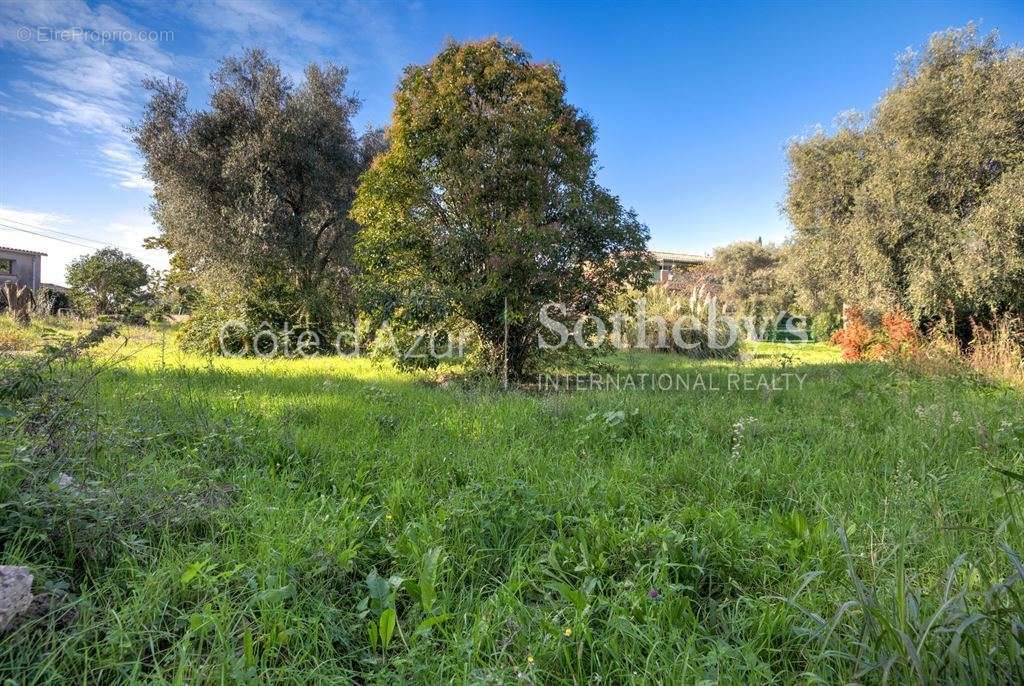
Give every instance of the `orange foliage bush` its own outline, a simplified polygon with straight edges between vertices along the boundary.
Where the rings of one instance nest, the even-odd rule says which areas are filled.
[[[892,355],[905,356],[914,352],[919,346],[920,341],[916,327],[901,309],[884,314],[882,318],[882,323],[885,336],[883,356],[888,356]]]
[[[915,351],[919,346],[919,336],[914,324],[902,310],[890,311],[883,315],[881,330],[873,331],[858,308],[848,308],[845,317],[845,326],[833,334],[831,341],[842,349],[844,359],[854,361],[864,359],[887,359],[893,357],[905,357]]]
[[[872,337],[871,329],[864,320],[861,311],[856,308],[847,308],[845,315],[845,326],[834,333],[831,338],[831,342],[841,348],[844,359],[854,361],[862,359],[867,351]]]

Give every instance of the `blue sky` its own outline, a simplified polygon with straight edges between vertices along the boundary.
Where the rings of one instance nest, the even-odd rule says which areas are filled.
[[[471,39],[495,35],[517,40],[538,59],[560,64],[571,101],[590,115],[597,125],[600,181],[636,210],[650,228],[653,248],[699,252],[739,239],[784,240],[789,230],[780,208],[785,196],[786,141],[832,123],[839,113],[853,109],[867,112],[892,81],[897,56],[909,47],[920,47],[931,33],[975,20],[984,32],[996,28],[1006,44],[1024,44],[1024,2],[809,3],[385,2],[300,3],[247,0],[144,2],[0,1],[0,224],[55,234],[82,246],[0,227],[0,244],[46,251],[43,280],[62,283],[66,262],[107,242],[128,249],[158,268],[166,264],[165,256],[141,248],[142,239],[157,232],[149,217],[150,189],[124,127],[138,118],[145,98],[138,84],[144,76],[174,76],[189,85],[193,106],[203,106],[208,95],[208,75],[220,57],[248,46],[264,46],[295,76],[307,61],[332,61],[350,68],[350,85],[364,101],[358,126],[386,124],[390,115],[392,92],[404,65],[429,61],[446,38]]]

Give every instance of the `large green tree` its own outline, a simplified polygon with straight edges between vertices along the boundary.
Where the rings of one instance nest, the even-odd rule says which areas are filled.
[[[326,332],[354,316],[352,249],[358,226],[348,215],[359,177],[383,142],[379,131],[357,136],[350,122],[360,103],[345,91],[347,70],[336,66],[307,66],[304,81],[296,87],[261,50],[251,50],[239,58],[226,58],[212,76],[213,90],[208,110],[189,111],[185,87],[179,82],[148,81],[152,97],[135,137],[155,186],[153,214],[162,232],[158,241],[174,255],[181,270],[195,275],[210,312],[255,323],[265,320],[275,324],[286,322]]]
[[[536,63],[515,43],[491,39],[477,42],[449,43],[429,64],[408,68],[397,90],[387,153],[378,158],[364,177],[352,214],[362,224],[359,251],[366,274],[367,309],[379,320],[406,320],[410,325],[430,327],[452,317],[471,323],[484,342],[493,369],[506,362],[511,376],[520,375],[527,369],[537,348],[540,306],[550,300],[564,304],[566,317],[594,312],[627,282],[639,283],[647,279],[646,228],[595,180],[594,126],[565,99],[565,86],[556,65]]]
[[[80,309],[94,315],[128,315],[133,307],[141,301],[150,278],[146,264],[117,248],[104,248],[94,253],[77,259],[68,266],[66,273],[66,281],[70,289],[72,299]]]
[[[907,55],[895,83],[867,119],[846,118],[832,136],[821,132],[794,143],[789,149],[790,171],[787,210],[796,230],[789,268],[805,307],[826,310],[845,302],[878,311],[900,305],[920,319],[936,318],[951,306],[959,319],[1000,310],[1024,311],[1024,53],[999,47],[995,36],[979,38],[972,27],[933,35],[922,55]]]

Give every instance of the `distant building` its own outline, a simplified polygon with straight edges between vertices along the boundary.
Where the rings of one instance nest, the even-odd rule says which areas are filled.
[[[0,283],[12,281],[20,285],[27,285],[34,290],[39,289],[41,281],[41,258],[47,254],[39,252],[0,246]]]
[[[710,257],[702,255],[683,253],[656,251],[650,251],[656,263],[653,279],[653,283],[668,284],[682,272],[710,261]]]

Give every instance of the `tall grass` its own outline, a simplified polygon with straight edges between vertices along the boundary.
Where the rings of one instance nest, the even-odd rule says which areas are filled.
[[[831,616],[823,616],[800,605],[798,598],[821,572],[809,573],[789,603],[811,621],[806,631],[821,650],[811,658],[819,674],[834,682],[933,683],[1020,683],[1024,678],[1020,622],[1024,614],[1019,583],[1024,580],[1024,568],[1017,553],[1004,544],[1006,556],[1006,576],[988,580],[960,554],[947,568],[941,594],[915,584],[902,546],[894,551],[895,587],[863,578],[856,555],[851,551],[842,525],[837,531],[842,547],[852,597],[839,604]]]
[[[29,683],[641,683],[1016,682],[1021,676],[1019,574],[1021,482],[1007,475],[1024,472],[1024,426],[1019,389],[981,384],[970,377],[924,376],[882,364],[844,364],[825,346],[754,345],[746,362],[636,353],[606,360],[626,372],[665,371],[707,379],[699,391],[630,390],[543,394],[436,385],[363,359],[229,360],[182,354],[152,335],[125,351],[107,343],[90,358],[55,370],[43,392],[25,399],[13,418],[1,412],[5,455],[0,461],[0,550],[5,564],[29,565],[45,605],[0,642],[0,678]],[[805,374],[800,387],[729,387],[728,374]]]
[[[616,311],[630,314],[623,323],[622,332],[627,345],[655,352],[671,352],[697,359],[728,359],[737,357],[743,334],[736,323],[736,329],[730,328],[731,315],[726,304],[722,303],[703,286],[696,286],[687,294],[670,291],[661,285],[653,285],[645,291],[630,291],[616,302]],[[646,320],[646,326],[640,327],[640,307]]]
[[[1024,326],[1019,319],[1004,315],[987,327],[977,324],[972,327],[973,337],[966,353],[966,360],[973,369],[985,375],[1019,385],[1024,387]]]

